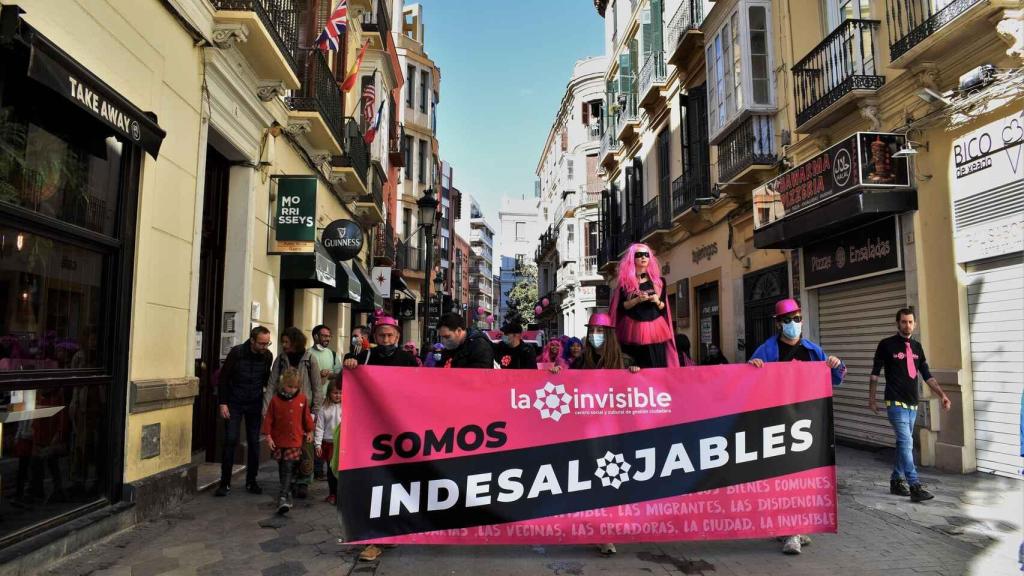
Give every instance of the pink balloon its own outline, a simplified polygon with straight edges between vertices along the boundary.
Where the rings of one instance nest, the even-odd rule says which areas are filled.
[[[485,310],[486,311],[484,307],[480,306],[477,309],[477,314],[480,315],[484,314]]]
[[[539,305],[534,308],[535,315],[536,314],[540,315],[543,311],[543,308]]]
[[[550,300],[548,298],[544,298],[542,301],[542,305],[546,307],[547,306],[550,304]]]
[[[493,323],[494,321],[494,316],[492,315],[488,315],[487,320],[489,322]]]

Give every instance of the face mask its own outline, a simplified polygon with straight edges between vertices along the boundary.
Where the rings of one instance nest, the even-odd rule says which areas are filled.
[[[510,345],[510,338],[508,335],[504,335],[503,337],[502,335],[502,342],[507,345]]]
[[[802,324],[797,322],[791,322],[783,324],[782,331],[783,335],[788,339],[796,339],[800,337],[801,332]]]
[[[351,338],[351,344],[353,348],[360,348],[361,346],[361,338],[355,336]]]
[[[396,343],[391,345],[378,345],[375,350],[382,356],[388,357],[394,354],[398,347]]]
[[[440,362],[442,358],[442,354],[438,352],[433,354],[433,358],[435,362]]]
[[[605,334],[592,334],[588,337],[590,342],[594,347],[599,348],[603,346],[605,339]]]
[[[453,350],[458,347],[458,343],[456,342],[452,339],[446,339],[442,342],[446,350]]]

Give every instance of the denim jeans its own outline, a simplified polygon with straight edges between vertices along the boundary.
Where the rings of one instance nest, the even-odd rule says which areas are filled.
[[[887,407],[888,418],[895,432],[897,442],[895,463],[891,479],[896,480],[903,478],[911,485],[918,484],[919,480],[913,459],[913,431],[917,413],[916,409],[909,409],[897,406]]]

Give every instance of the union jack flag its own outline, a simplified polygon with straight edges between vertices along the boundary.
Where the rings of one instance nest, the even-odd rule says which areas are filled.
[[[370,81],[365,86],[362,94],[363,100],[363,116],[365,121],[365,125],[369,126],[373,122],[375,109],[375,85],[374,87],[373,77],[370,77]]]
[[[347,10],[347,0],[340,0],[325,23],[324,29],[315,42],[319,49],[324,50],[338,51],[340,46],[340,40],[346,30],[348,17]]]

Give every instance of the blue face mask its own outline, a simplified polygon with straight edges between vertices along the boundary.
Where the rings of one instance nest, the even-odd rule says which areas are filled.
[[[801,336],[802,323],[796,322],[791,322],[783,324],[782,328],[782,332],[784,336],[788,339],[797,339]]]
[[[503,335],[502,338],[502,342],[507,345],[510,345],[510,336],[507,335]]]
[[[458,347],[459,343],[452,338],[444,339],[442,341],[443,346],[448,350],[453,350]]]
[[[590,342],[594,347],[599,348],[603,346],[605,339],[605,334],[592,334],[588,337]]]

